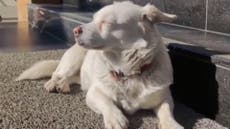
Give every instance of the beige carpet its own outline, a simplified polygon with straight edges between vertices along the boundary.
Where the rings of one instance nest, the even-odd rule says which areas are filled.
[[[15,82],[14,80],[22,71],[30,66],[34,63],[40,60],[49,59],[59,59],[65,50],[58,50],[54,51],[44,51],[36,52],[20,53],[0,54],[0,129],[104,129],[102,117],[89,109],[85,104],[85,97],[84,93],[80,90],[79,86],[75,85],[72,86],[72,91],[70,94],[66,94],[48,93],[44,90],[43,85],[46,80],[27,81]],[[176,104],[176,109],[175,114],[178,121],[184,126],[188,129],[192,128],[201,129],[225,129],[215,122],[209,119],[204,118],[190,109],[180,104]],[[132,116],[128,116],[130,123],[130,129],[155,129],[157,124],[157,120],[154,115],[151,111],[141,111]]]

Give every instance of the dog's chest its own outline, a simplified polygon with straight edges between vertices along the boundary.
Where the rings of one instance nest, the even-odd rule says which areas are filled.
[[[116,87],[117,91],[117,98],[120,99],[124,99],[124,98],[132,100],[135,99],[139,98],[144,90],[145,90],[145,87],[142,82],[138,82],[135,80],[127,80],[124,82],[118,82],[118,81],[114,83],[114,87]]]
[[[112,86],[113,86],[114,92],[112,93],[116,96],[115,97],[114,101],[123,108],[126,112],[131,113],[132,113],[141,108],[151,108],[152,105],[153,107],[153,103],[148,100],[150,100],[155,98],[154,94],[160,89],[156,87],[152,87],[148,81],[148,80],[143,79],[140,78],[136,79],[129,79],[124,82],[114,82]]]
[[[122,107],[126,112],[131,113],[132,113],[141,108],[150,108],[155,104],[151,103],[157,98],[159,98],[154,94],[157,92],[164,87],[158,86],[156,82],[154,80],[151,75],[138,76],[134,78],[129,78],[124,81],[118,80],[114,80],[110,73],[110,68],[99,57],[96,52],[91,52],[89,53],[88,53],[84,62],[81,71],[81,82],[83,89],[87,89],[91,87],[91,86],[95,87],[95,86],[99,89],[109,97],[116,103]],[[100,84],[101,85],[94,85],[96,84]]]

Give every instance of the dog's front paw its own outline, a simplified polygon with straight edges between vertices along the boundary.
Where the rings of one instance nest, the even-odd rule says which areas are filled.
[[[129,123],[126,117],[121,113],[120,112],[118,113],[113,112],[113,113],[106,115],[104,117],[105,128],[108,129],[127,129],[128,127],[128,123]]]
[[[45,83],[44,88],[49,92],[54,92],[55,91],[55,87],[56,83],[52,80],[49,80],[49,81]]]
[[[56,87],[57,92],[62,93],[69,93],[70,91],[70,86],[68,84],[62,83],[63,84],[58,84]]]

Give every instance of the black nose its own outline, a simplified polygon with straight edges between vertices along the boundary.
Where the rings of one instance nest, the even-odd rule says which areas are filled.
[[[74,36],[78,37],[83,31],[82,32],[82,27],[81,26],[77,26],[77,27],[73,29]]]

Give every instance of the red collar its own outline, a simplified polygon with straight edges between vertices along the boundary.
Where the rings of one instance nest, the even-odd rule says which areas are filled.
[[[120,71],[119,72],[115,71],[110,71],[110,73],[113,79],[117,81],[122,80],[126,80],[126,79],[135,75],[140,75],[151,67],[152,63],[148,63],[150,64],[144,64],[144,65],[140,67],[140,73],[126,76],[125,74],[124,76],[124,73]]]

